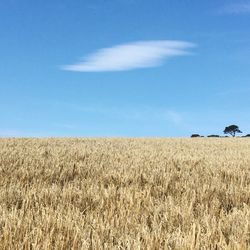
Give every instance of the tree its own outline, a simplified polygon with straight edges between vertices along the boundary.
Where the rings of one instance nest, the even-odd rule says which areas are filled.
[[[225,133],[223,134],[229,134],[233,136],[234,138],[235,136],[235,134],[238,133],[242,133],[242,131],[240,131],[238,126],[236,125],[231,125],[227,127],[226,126],[223,132]]]
[[[219,138],[221,136],[217,135],[212,135],[214,134],[206,136],[209,137],[214,137]]]
[[[191,138],[201,137],[199,134],[193,134],[192,133]]]

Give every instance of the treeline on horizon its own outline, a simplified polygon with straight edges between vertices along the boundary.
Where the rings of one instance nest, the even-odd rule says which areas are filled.
[[[229,134],[233,137],[237,136],[236,135],[236,133],[242,133],[242,132],[237,125],[232,125],[225,127],[225,128],[223,132],[225,134]],[[209,137],[223,138],[230,137],[226,135],[222,136],[213,134],[206,136]],[[191,138],[202,137],[206,137],[198,134],[193,134],[192,133]],[[250,137],[250,134],[245,134],[247,135],[241,136],[242,137]]]
[[[193,134],[192,133],[191,138],[200,137],[205,138],[203,137],[208,137],[223,138],[227,138],[230,136],[223,136],[211,134],[212,135],[205,136],[197,134]],[[242,137],[250,137],[250,134],[247,134],[243,136],[239,136]]]

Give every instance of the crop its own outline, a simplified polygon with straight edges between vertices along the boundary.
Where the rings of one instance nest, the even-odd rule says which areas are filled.
[[[250,140],[246,138],[204,138],[182,139],[87,139],[83,138],[41,139],[7,139],[0,139],[0,249],[134,249],[250,249]]]

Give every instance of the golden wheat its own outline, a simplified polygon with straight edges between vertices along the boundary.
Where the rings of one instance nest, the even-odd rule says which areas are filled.
[[[0,139],[0,249],[148,249],[250,249],[250,140],[246,138],[192,139],[74,139]]]

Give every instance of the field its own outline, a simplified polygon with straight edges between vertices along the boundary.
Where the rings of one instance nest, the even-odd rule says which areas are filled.
[[[206,138],[184,139],[60,139],[30,139],[0,139],[0,249],[104,249],[250,249],[250,140],[246,138]]]

